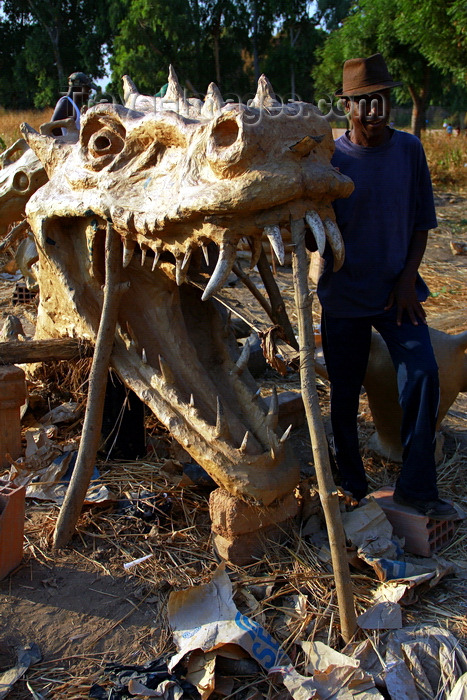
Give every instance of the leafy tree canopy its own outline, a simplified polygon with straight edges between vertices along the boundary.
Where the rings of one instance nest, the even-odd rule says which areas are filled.
[[[1,42],[0,103],[6,107],[46,106],[52,104],[67,86],[67,76],[78,69],[96,78],[104,74],[105,45],[110,45],[110,27],[106,10],[106,0],[78,0],[74,2],[63,0],[49,0],[43,3],[36,0],[2,0],[0,4],[3,19],[0,23],[0,38]]]
[[[406,3],[413,5],[409,0],[360,0],[352,9],[350,14],[340,28],[330,34],[322,49],[318,51],[320,60],[312,73],[321,97],[332,95],[340,83],[343,63],[348,58],[359,56],[367,56],[377,52],[382,53],[394,78],[403,82],[405,86],[394,90],[397,101],[404,103],[410,98],[413,104],[412,123],[413,132],[418,134],[425,125],[425,110],[431,99],[435,96],[439,98],[451,85],[450,81],[442,78],[441,73],[419,48],[417,42],[410,40],[400,26],[414,25],[402,16],[403,8]]]

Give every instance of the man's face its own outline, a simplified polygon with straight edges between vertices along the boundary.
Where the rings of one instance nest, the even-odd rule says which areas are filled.
[[[373,137],[378,135],[383,132],[389,120],[390,108],[390,89],[386,89],[378,92],[364,95],[350,97],[346,99],[346,110],[352,121],[352,128],[357,131]]]

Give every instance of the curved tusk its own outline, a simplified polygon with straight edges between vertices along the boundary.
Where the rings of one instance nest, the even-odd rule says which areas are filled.
[[[235,262],[237,251],[236,245],[229,242],[222,242],[220,248],[219,257],[215,268],[202,296],[202,300],[206,301],[222,287],[229,275]]]
[[[279,225],[274,225],[270,226],[264,226],[264,232],[268,238],[274,251],[280,265],[284,265],[285,259],[285,253]]]
[[[306,211],[305,218],[307,223],[315,239],[317,245],[317,249],[321,257],[323,256],[325,248],[326,240],[326,234],[324,226],[318,213],[314,210]]]
[[[334,259],[333,271],[338,271],[343,265],[345,257],[345,248],[341,233],[335,221],[334,221],[328,217],[323,221],[326,233],[326,236],[333,253]]]

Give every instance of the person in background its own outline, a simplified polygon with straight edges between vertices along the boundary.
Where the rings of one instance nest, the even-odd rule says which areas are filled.
[[[82,110],[87,104],[91,90],[99,90],[96,84],[85,74],[81,72],[73,72],[68,79],[68,92],[57,101],[51,121],[58,121],[72,116],[75,120],[78,132],[80,128],[80,119]],[[58,136],[66,133],[66,129],[56,129],[52,132]]]
[[[401,471],[395,486],[393,500],[435,520],[452,520],[458,517],[456,509],[449,503],[439,498],[434,454],[436,421],[439,402],[439,384],[438,371],[422,304],[430,292],[418,272],[426,246],[428,230],[437,226],[430,175],[420,140],[413,135],[388,127],[391,88],[402,84],[393,81],[381,53],[365,58],[357,58],[346,61],[343,68],[343,88],[335,94],[342,98],[351,124],[349,130],[336,141],[332,164],[355,182],[355,191],[346,199],[335,200],[333,209],[345,243],[345,260],[342,268],[334,273],[331,251],[325,250],[325,267],[318,284],[318,295],[322,308],[322,337],[324,354],[331,386],[331,416],[337,465],[343,490],[354,506],[368,493],[368,483],[359,450],[357,419],[360,393],[366,371],[373,327],[379,332],[386,343],[396,370],[400,404],[402,409],[401,436],[403,455]]]

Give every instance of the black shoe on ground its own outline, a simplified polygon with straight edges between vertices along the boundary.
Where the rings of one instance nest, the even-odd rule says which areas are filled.
[[[412,508],[423,515],[434,520],[442,520],[449,521],[459,519],[459,515],[456,509],[449,503],[441,499],[431,500],[422,500],[410,497],[410,498],[405,497],[396,490],[395,489],[393,496],[393,501],[398,504]]]

